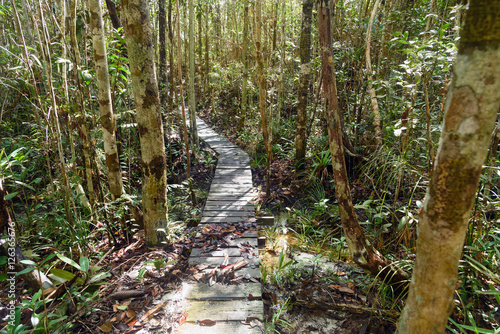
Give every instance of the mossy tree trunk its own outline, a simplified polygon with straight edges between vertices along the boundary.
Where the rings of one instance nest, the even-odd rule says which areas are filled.
[[[154,44],[152,36],[152,28],[149,13],[148,2],[144,0],[122,0],[124,28],[126,38],[135,103],[137,124],[140,139],[142,166],[143,182],[142,201],[144,216],[145,237],[148,245],[154,245],[163,240],[163,234],[158,230],[166,228],[167,210],[167,187],[165,152],[163,129],[161,120],[160,105],[155,68]]]
[[[311,34],[312,12],[314,0],[303,0],[302,7],[302,28],[301,32],[299,54],[301,63],[301,67],[299,75],[298,100],[297,111],[297,122],[296,141],[295,146],[296,150],[295,159],[295,165],[297,169],[303,169],[305,160],[307,141],[306,135],[307,111],[307,99],[308,95],[311,70],[310,58],[311,50]]]
[[[471,2],[462,33],[452,80],[449,88],[445,106],[445,117],[438,150],[420,217],[416,259],[408,299],[399,321],[398,333],[443,333],[453,306],[453,295],[456,288],[459,262],[461,256],[471,210],[500,104],[500,23],[497,18],[500,14],[500,0],[476,0]]]
[[[327,0],[320,0],[318,8],[319,41],[322,66],[323,86],[325,96],[327,100],[327,115],[329,144],[331,155],[336,196],[344,232],[349,249],[355,263],[375,276],[391,284],[399,284],[405,282],[409,277],[400,270],[374,248],[367,239],[360,225],[355,212],[351,196],[344,155],[341,124],[337,93],[331,32],[331,11]]]
[[[116,130],[116,122],[113,110],[109,77],[108,65],[101,4],[101,0],[88,0],[88,6],[90,13],[90,19],[94,52],[94,57],[97,80],[99,105],[100,109],[100,117],[103,133],[104,150],[106,157],[106,165],[108,169],[108,180],[112,197],[115,199],[119,198],[123,192],[123,184],[115,134]]]

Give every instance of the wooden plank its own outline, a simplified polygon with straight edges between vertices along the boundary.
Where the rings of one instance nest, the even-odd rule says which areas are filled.
[[[224,170],[217,170],[216,168],[215,176],[220,175],[234,175],[247,176],[251,176],[252,174],[251,169],[247,168],[236,168],[233,170],[226,169]]]
[[[219,267],[224,261],[224,257],[191,257],[189,260],[189,265],[192,266],[196,264],[201,264],[206,265],[211,268]],[[237,257],[229,257],[227,263],[228,264],[233,264],[243,260],[247,261],[249,264],[245,268],[258,268],[258,259],[259,258],[255,257],[251,259],[239,256]]]
[[[228,242],[229,246],[234,247],[247,246],[256,247],[257,245],[257,239],[255,238],[236,238],[238,239],[233,239],[229,241]]]
[[[225,165],[217,165],[217,169],[225,169],[236,170],[238,169],[251,171],[250,167],[248,166],[232,166],[224,164]]]
[[[194,322],[206,319],[209,319],[215,321],[245,321],[249,317],[256,317],[262,320],[264,313],[262,301],[258,300],[256,301],[190,301],[186,309],[187,317],[187,322]],[[204,330],[202,333],[206,333]]]
[[[254,265],[250,266],[248,265],[244,267],[235,271],[235,278],[244,277],[249,277],[261,280],[261,276],[260,269],[256,266]],[[201,271],[201,273],[206,274],[210,274],[215,269],[220,266],[213,266],[212,268],[208,268]],[[218,269],[216,270],[220,270],[222,269]]]
[[[244,217],[202,217],[200,221],[201,224],[208,223],[234,223],[250,221],[248,220],[254,218]]]
[[[257,194],[257,193],[252,186],[244,185],[240,185],[236,184],[232,185],[226,184],[213,184],[210,188],[210,192],[217,191],[224,191],[230,193],[238,193],[253,194]]]
[[[237,200],[242,201],[247,200],[249,201],[254,199],[257,195],[257,193],[248,193],[243,195],[233,194],[213,194],[213,195],[209,193],[207,201],[212,199],[209,197],[213,197],[215,199],[221,200],[225,200],[227,199],[223,199],[224,197],[228,198],[228,200]]]
[[[224,259],[226,255],[230,257],[241,257],[246,255],[242,253],[239,248],[226,248],[222,250],[214,250],[207,253],[203,251],[199,248],[193,248],[191,252],[191,257],[204,257],[208,258],[212,257],[221,258],[220,264]],[[253,257],[254,256],[258,256],[258,250],[256,247],[252,252]]]
[[[233,285],[229,285],[215,284],[211,286],[207,284],[198,283],[196,284],[192,284],[184,285],[183,287],[186,291],[183,290],[186,299],[193,300],[211,300],[248,299],[251,294],[253,299],[258,299],[262,297],[262,285],[259,283],[252,283]]]
[[[258,235],[256,230],[248,230],[244,232],[242,238],[257,238]],[[203,230],[205,224],[199,224],[198,227],[198,231]],[[197,233],[196,237],[201,237],[201,233],[199,231],[198,234]]]
[[[222,210],[230,212],[235,211],[248,212],[252,212],[252,214],[255,210],[255,206],[253,204],[237,205],[208,205],[206,204],[204,208],[203,213],[204,213],[208,211],[218,211]],[[212,202],[210,203],[214,203],[216,202]]]
[[[243,324],[239,322],[232,322],[234,323],[227,322],[225,323],[219,322],[214,326],[203,326],[193,323],[187,322],[174,331],[175,334],[194,334],[192,333],[201,334],[263,334],[262,330],[257,326],[252,328],[251,326]]]
[[[207,210],[206,207],[203,213],[203,217],[225,217],[223,216],[232,217],[253,217],[254,215],[253,211],[240,211],[242,210],[237,211],[215,210]]]
[[[255,206],[252,201],[243,200],[239,201],[235,200],[231,200],[227,201],[223,200],[207,200],[205,204],[205,206],[220,206],[224,207],[233,206]]]

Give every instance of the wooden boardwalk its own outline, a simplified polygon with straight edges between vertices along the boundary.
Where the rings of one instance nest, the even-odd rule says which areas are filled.
[[[219,283],[199,283],[186,285],[187,312],[186,322],[175,332],[181,334],[195,333],[200,334],[217,334],[221,333],[242,334],[253,334],[262,333],[261,326],[254,326],[263,322],[263,307],[258,254],[256,225],[252,200],[256,196],[252,184],[252,177],[248,155],[236,146],[210,129],[201,119],[197,118],[199,137],[219,154],[218,164],[201,220],[198,229],[199,233],[219,228],[232,230],[234,225],[238,227],[240,238],[225,238],[223,243],[214,248],[193,248],[189,261],[192,265],[203,264],[210,268],[247,262],[241,269],[234,271],[237,284],[224,285]]]

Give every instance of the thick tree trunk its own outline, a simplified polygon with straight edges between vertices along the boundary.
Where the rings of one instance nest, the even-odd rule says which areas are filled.
[[[354,261],[363,268],[387,283],[396,284],[405,282],[408,276],[396,267],[373,247],[367,239],[358,221],[352,201],[345,162],[339,109],[332,49],[331,24],[331,13],[327,0],[320,0],[318,10],[318,21],[324,93],[328,102],[327,112],[328,132],[336,195],[344,232],[349,249]]]
[[[461,257],[471,209],[500,104],[500,26],[497,19],[500,14],[500,0],[475,0],[470,3],[455,65],[452,82],[449,88],[446,102],[445,119],[438,150],[426,196],[420,216],[416,259],[408,298],[399,322],[398,333],[443,333],[453,306],[453,294],[456,288],[459,261]]]
[[[123,186],[121,170],[115,135],[116,131],[116,123],[113,111],[107,59],[107,54],[102,15],[101,0],[88,0],[88,7],[91,14],[90,19],[94,52],[95,67],[97,77],[98,95],[100,111],[100,116],[103,134],[104,150],[106,157],[106,165],[108,169],[108,181],[113,200],[119,198],[123,192]]]
[[[297,111],[297,127],[295,149],[296,147],[295,163],[296,169],[301,171],[304,167],[307,143],[306,133],[307,119],[307,99],[308,95],[311,70],[310,60],[311,40],[312,9],[314,4],[314,0],[304,0],[302,6],[303,17],[302,18],[302,27],[300,39],[300,45],[299,52],[301,64],[301,69],[299,75],[298,100]]]
[[[135,102],[138,131],[140,136],[143,182],[142,202],[144,215],[145,237],[148,245],[155,245],[164,239],[164,234],[160,231],[167,228],[167,187],[165,152],[163,129],[161,118],[160,105],[157,82],[155,72],[155,68],[151,21],[150,22],[148,3],[144,0],[122,0],[124,24]]]

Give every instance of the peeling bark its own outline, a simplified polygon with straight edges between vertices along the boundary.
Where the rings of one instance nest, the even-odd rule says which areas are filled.
[[[416,260],[408,298],[400,319],[397,333],[444,333],[448,317],[453,307],[453,295],[457,282],[459,261],[461,257],[470,214],[500,103],[500,23],[497,18],[500,14],[500,1],[477,0],[471,2],[462,33],[452,80],[449,88],[445,106],[445,119],[438,150],[420,217]]]
[[[328,102],[327,113],[329,144],[331,155],[335,186],[335,190],[343,229],[349,249],[354,261],[361,267],[385,282],[391,284],[404,284],[408,278],[407,274],[401,270],[377,251],[367,239],[359,223],[353,206],[346,168],[342,138],[342,132],[338,102],[332,46],[331,25],[331,14],[328,0],[320,0],[318,10],[318,18],[321,60],[324,92]]]
[[[311,71],[310,59],[311,47],[311,35],[312,11],[314,0],[304,0],[302,6],[303,13],[299,52],[301,64],[301,69],[299,75],[298,100],[297,111],[297,122],[296,141],[295,146],[296,150],[295,159],[295,165],[298,170],[304,168],[304,161],[306,153],[307,139],[306,135],[307,111],[307,100],[309,89],[309,83]]]

